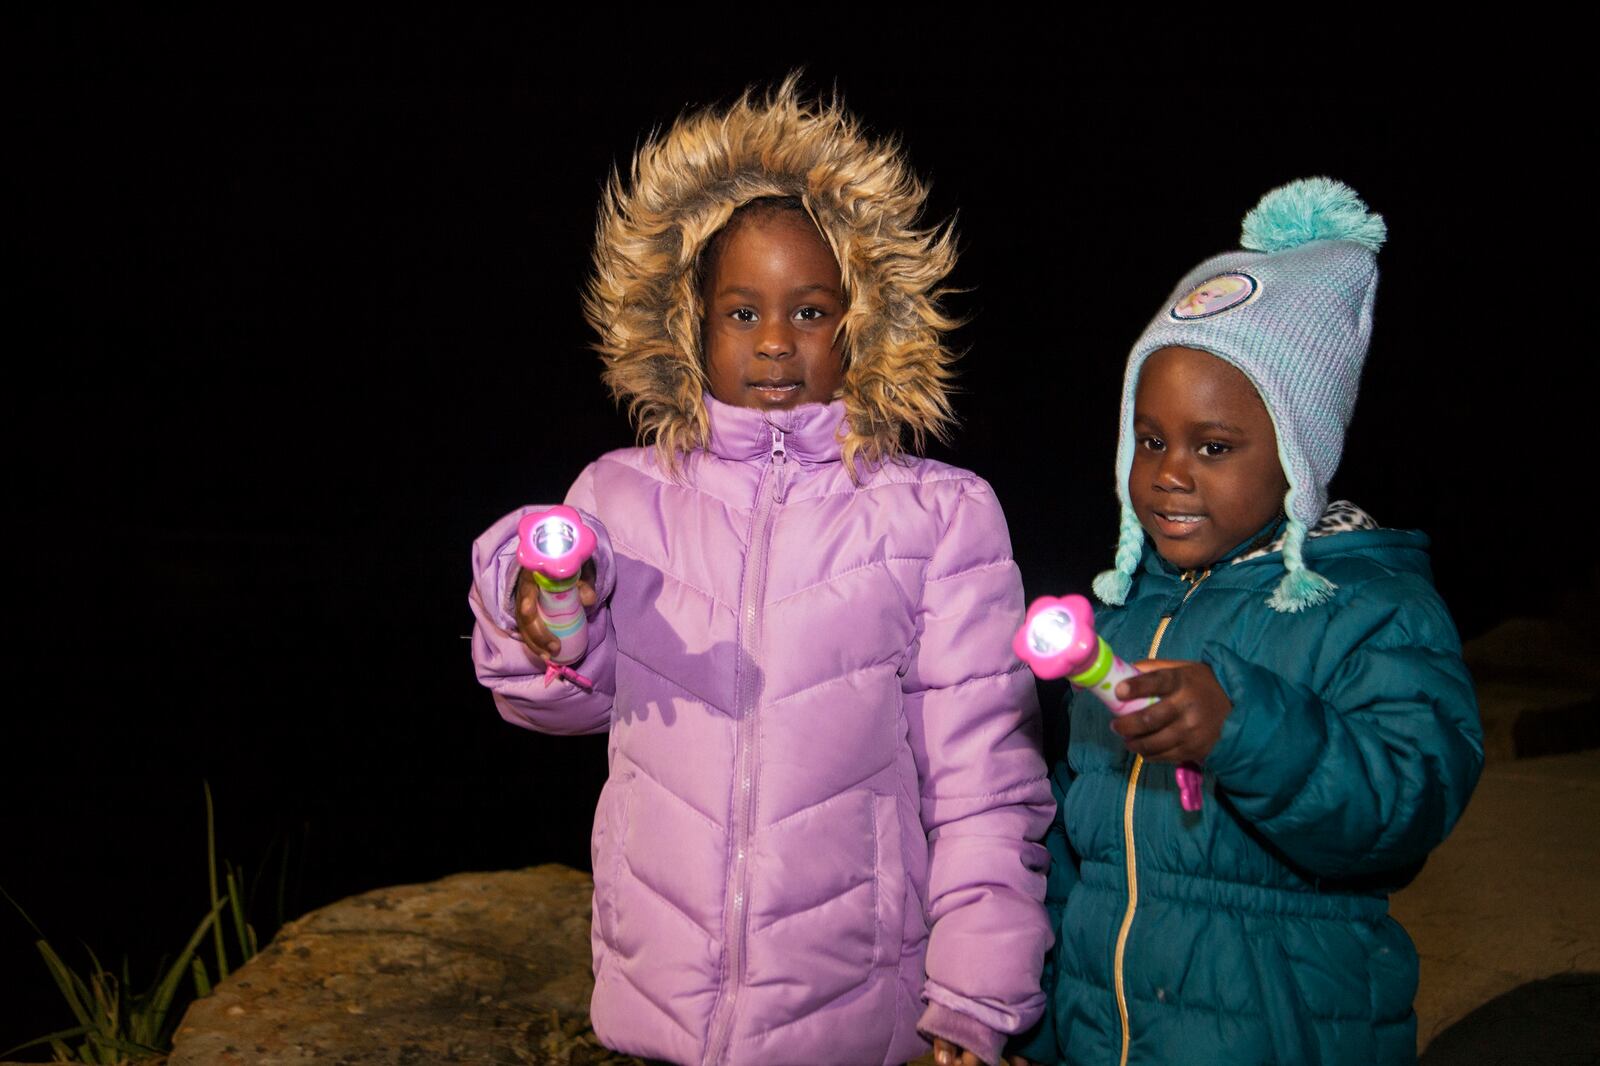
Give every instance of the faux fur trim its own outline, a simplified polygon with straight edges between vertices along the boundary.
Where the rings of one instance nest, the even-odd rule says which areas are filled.
[[[845,369],[841,392],[848,424],[842,440],[844,461],[854,476],[859,461],[874,466],[900,455],[906,431],[919,452],[929,435],[945,440],[954,420],[949,395],[954,357],[942,335],[959,324],[938,307],[944,281],[956,259],[952,225],[919,226],[927,193],[895,141],[870,139],[838,100],[803,101],[793,73],[761,99],[748,90],[726,109],[707,108],[682,116],[663,134],[652,136],[637,152],[628,179],[615,172],[601,197],[593,269],[585,296],[585,316],[597,332],[606,383],[619,403],[625,403],[642,443],[655,442],[667,464],[707,443],[710,427],[701,397],[709,388],[701,347],[700,254],[737,207],[757,198],[794,196],[804,203],[839,263],[849,307],[842,321]]]

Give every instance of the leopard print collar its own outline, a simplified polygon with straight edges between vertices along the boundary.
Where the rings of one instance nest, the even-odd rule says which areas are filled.
[[[1376,520],[1351,501],[1340,500],[1330,502],[1318,522],[1308,533],[1308,538],[1316,538],[1350,531],[1380,529]],[[1238,563],[1280,551],[1283,547],[1286,534],[1280,533],[1269,544],[1246,551],[1231,562]]]

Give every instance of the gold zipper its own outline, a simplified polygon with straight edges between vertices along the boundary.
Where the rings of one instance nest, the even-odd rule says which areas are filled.
[[[1114,983],[1122,1034],[1121,1052],[1119,1066],[1126,1066],[1131,1040],[1131,1033],[1124,981],[1124,964],[1125,950],[1136,908],[1138,895],[1133,818],[1137,783],[1143,767],[1143,757],[1137,754],[1130,770],[1125,796],[1123,829],[1127,868],[1128,902],[1116,943],[1114,962]],[[1145,658],[1155,659],[1173,615],[1166,615],[1161,618]],[[1209,568],[1197,576],[1191,571],[1186,571],[1180,576],[1191,584],[1179,605],[1179,609],[1211,573]]]

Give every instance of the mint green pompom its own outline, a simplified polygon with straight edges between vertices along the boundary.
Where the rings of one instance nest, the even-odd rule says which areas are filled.
[[[1371,212],[1355,191],[1343,183],[1329,178],[1319,177],[1298,180],[1268,192],[1243,220],[1241,246],[1247,249],[1271,253],[1285,251],[1316,240],[1349,240],[1377,252],[1388,236],[1382,216]]]
[[[1092,588],[1098,598],[1104,603],[1114,606],[1124,605],[1131,589],[1132,579],[1131,575],[1113,569],[1103,571],[1093,579]]]
[[[1303,567],[1290,570],[1280,582],[1274,592],[1266,602],[1275,611],[1282,613],[1294,613],[1325,603],[1338,586],[1321,575]]]

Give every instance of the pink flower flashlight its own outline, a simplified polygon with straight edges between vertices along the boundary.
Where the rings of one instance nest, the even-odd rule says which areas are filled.
[[[528,514],[518,524],[518,560],[523,569],[531,573],[538,586],[538,612],[549,632],[560,641],[560,649],[550,660],[551,667],[565,673],[565,665],[577,661],[587,650],[586,615],[577,590],[580,571],[595,550],[596,536],[573,508],[558,505],[547,510]]]
[[[1048,680],[1066,676],[1074,686],[1090,691],[1102,701],[1114,715],[1127,715],[1155,703],[1155,698],[1119,699],[1114,695],[1117,684],[1140,673],[1114,653],[1107,642],[1095,632],[1091,603],[1080,594],[1063,597],[1040,597],[1029,608],[1024,623],[1013,639],[1013,650],[1039,678]],[[1176,771],[1183,810],[1196,811],[1202,807],[1201,773],[1194,763],[1183,763]]]

